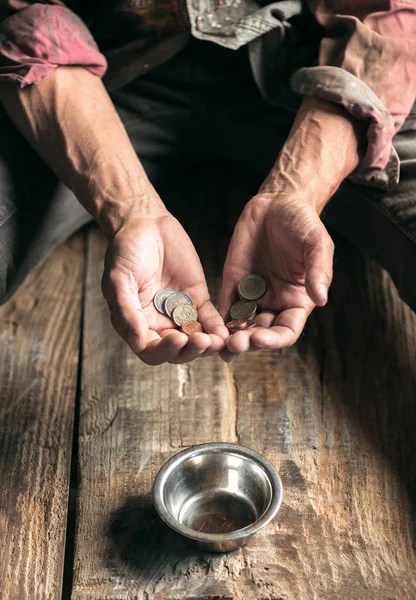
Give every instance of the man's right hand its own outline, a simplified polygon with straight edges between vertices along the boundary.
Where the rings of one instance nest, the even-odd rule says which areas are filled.
[[[224,347],[224,342],[229,335],[222,319],[211,302],[203,270],[194,246],[179,222],[166,210],[159,209],[155,215],[137,216],[130,215],[109,241],[102,284],[103,294],[110,308],[112,324],[120,335],[143,361],[151,366],[166,362],[173,363],[186,363],[202,355],[219,353]],[[164,287],[187,293],[192,297],[205,333],[197,333],[189,337],[176,329],[172,319],[159,313],[154,306],[153,299],[156,293]]]

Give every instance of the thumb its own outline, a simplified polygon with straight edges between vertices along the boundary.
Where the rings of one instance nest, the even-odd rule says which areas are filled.
[[[134,278],[128,274],[118,269],[114,269],[107,274],[104,273],[102,284],[102,290],[111,312],[111,321],[118,334],[126,341],[133,351],[137,354],[145,349],[148,341],[149,329],[146,319],[143,314],[141,305],[138,296],[137,288],[134,284]]]
[[[229,314],[230,309],[232,305],[238,298],[237,288],[238,282],[244,273],[240,274],[239,269],[236,269],[235,263],[236,263],[235,257],[239,255],[236,239],[236,232],[234,232],[231,240],[228,249],[223,269],[221,288],[219,299],[219,306],[218,310],[221,317],[225,320]],[[239,227],[238,223],[235,230]]]
[[[320,220],[309,232],[304,242],[303,250],[303,254],[305,266],[305,285],[309,296],[316,305],[321,306],[326,305],[328,294],[328,290],[332,280],[333,272],[333,264],[334,244],[326,229]]]
[[[222,318],[225,320],[229,314],[231,306],[235,300],[235,296],[236,282],[232,278],[227,276],[228,275],[223,274],[222,283],[219,302],[219,307],[218,311]]]

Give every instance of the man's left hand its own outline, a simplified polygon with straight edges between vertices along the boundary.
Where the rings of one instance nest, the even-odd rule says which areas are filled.
[[[226,318],[232,304],[238,299],[237,292],[239,280],[246,274],[253,273],[260,275],[267,281],[267,292],[258,302],[259,311],[256,318],[257,328],[237,332],[230,336],[222,358],[229,360],[233,355],[256,349],[277,349],[291,345],[297,340],[302,331],[308,316],[316,305],[322,306],[326,303],[328,289],[332,279],[332,268],[334,245],[314,206],[298,197],[287,194],[278,196],[258,193],[246,206],[237,223],[228,252],[224,268],[223,285],[220,300],[220,314]]]

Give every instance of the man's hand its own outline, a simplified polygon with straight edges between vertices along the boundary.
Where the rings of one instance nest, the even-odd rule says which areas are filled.
[[[224,348],[224,341],[229,335],[221,317],[211,303],[203,270],[193,244],[179,222],[168,212],[159,210],[156,216],[137,217],[131,215],[111,240],[108,247],[102,284],[103,292],[111,311],[111,320],[116,330],[142,360],[148,364],[155,365],[165,362],[182,363],[188,362],[202,355],[218,353]],[[154,306],[153,299],[156,293],[165,287],[188,293],[192,297],[199,314],[199,319],[206,333],[197,333],[189,337],[176,329],[172,319],[159,313]]]
[[[267,292],[258,302],[260,314],[256,316],[257,328],[237,332],[230,337],[227,346],[229,351],[236,354],[255,349],[268,348],[276,349],[291,345],[297,340],[314,305],[325,305],[327,298],[327,291],[332,278],[333,243],[313,206],[298,198],[289,196],[271,197],[266,194],[258,194],[247,204],[235,228],[224,267],[224,278],[219,311],[225,317],[232,303],[236,301],[238,283],[245,274],[254,273],[261,275],[267,282]],[[224,357],[229,355],[225,350]]]
[[[332,277],[333,244],[319,216],[325,204],[333,195],[345,177],[351,173],[358,164],[363,151],[366,126],[352,118],[343,107],[313,98],[305,98],[286,142],[274,166],[257,194],[246,206],[236,226],[225,263],[223,285],[220,302],[220,312],[225,318],[236,297],[237,284],[243,276],[253,272],[263,276],[268,285],[266,295],[258,302],[261,312],[256,318],[258,327],[233,334],[227,342],[227,347],[222,353],[223,360],[229,360],[236,354],[253,349],[265,348],[276,349],[293,344],[299,336],[308,316],[315,306],[325,304]]]

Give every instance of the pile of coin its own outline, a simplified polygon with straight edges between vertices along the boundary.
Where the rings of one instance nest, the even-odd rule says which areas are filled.
[[[257,304],[256,300],[260,299],[265,293],[267,288],[265,280],[261,276],[254,274],[248,274],[241,279],[238,286],[238,290],[240,298],[230,309],[230,315],[232,319],[226,325],[231,333],[238,331],[249,329],[256,326],[256,322],[253,318],[257,311]],[[203,331],[202,325],[198,321],[198,313],[190,296],[184,292],[179,292],[166,288],[157,292],[153,300],[156,308],[159,312],[172,318],[175,323],[182,331],[188,335]]]
[[[175,323],[182,331],[188,335],[203,331],[202,325],[198,321],[198,313],[190,296],[184,292],[177,292],[171,289],[167,288],[157,292],[154,298],[154,305],[159,312],[172,318]]]
[[[256,322],[253,318],[257,311],[257,301],[265,294],[267,287],[265,280],[261,276],[254,274],[248,274],[241,279],[238,286],[238,291],[240,298],[230,309],[230,315],[232,319],[226,325],[232,334],[238,331],[249,329],[256,326]]]

